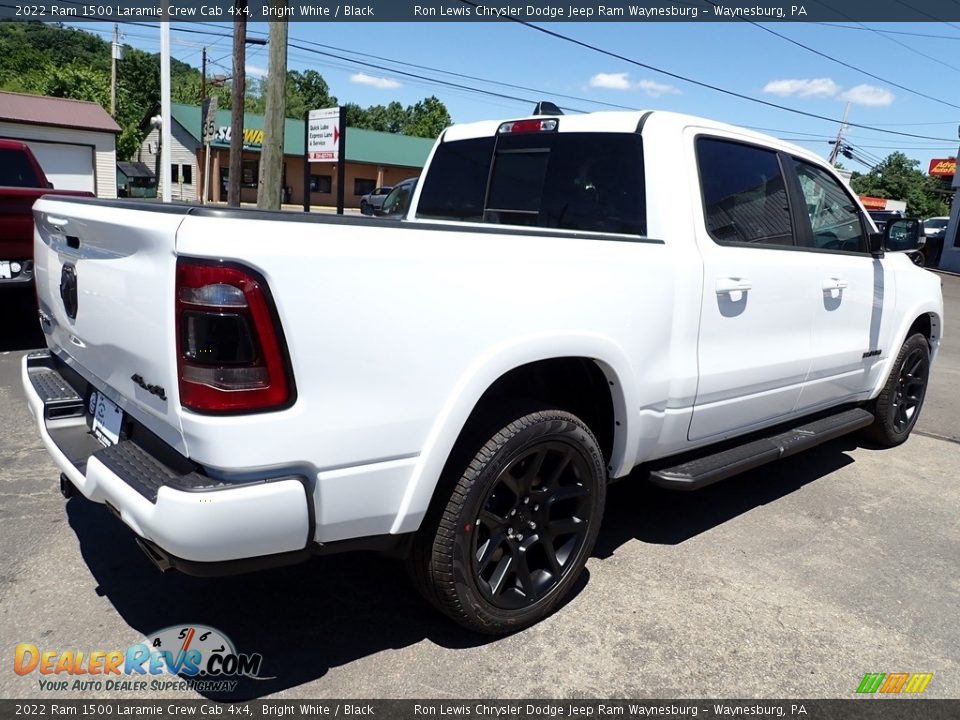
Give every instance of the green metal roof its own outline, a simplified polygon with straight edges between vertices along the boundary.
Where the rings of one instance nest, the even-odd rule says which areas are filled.
[[[347,162],[423,168],[435,140],[397,134],[347,127]],[[172,104],[171,109],[174,120],[184,128],[198,143],[201,139],[201,110],[199,106]],[[285,122],[284,139],[284,155],[304,157],[304,120],[287,118]],[[245,112],[244,123],[245,139],[244,148],[258,152],[262,138],[264,116]],[[230,128],[231,114],[228,109],[221,109],[217,111],[216,123],[219,134],[220,128]],[[230,144],[225,140],[214,140],[212,146],[225,147]]]

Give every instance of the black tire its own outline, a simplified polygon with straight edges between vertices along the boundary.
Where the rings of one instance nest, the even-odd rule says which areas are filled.
[[[870,441],[882,447],[893,447],[902,443],[908,438],[921,411],[928,383],[930,365],[929,348],[926,338],[918,333],[907,338],[897,356],[889,376],[881,392],[869,408],[875,415],[875,422],[864,430],[864,436]]]
[[[454,486],[450,496],[438,499],[417,535],[407,566],[418,590],[437,608],[468,629],[489,634],[502,634],[520,630],[548,616],[569,592],[582,571],[595,542],[602,515],[606,490],[606,472],[602,454],[591,430],[573,414],[554,409],[532,411],[531,404],[492,423],[499,430],[482,434],[468,463],[447,469],[459,478],[439,488]]]
[[[369,204],[366,202],[361,202],[360,207],[361,214],[365,215],[372,214],[372,211]]]

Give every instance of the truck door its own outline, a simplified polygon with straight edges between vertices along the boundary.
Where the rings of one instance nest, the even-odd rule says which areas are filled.
[[[806,211],[798,213],[802,225],[800,239],[810,255],[816,256],[818,268],[817,294],[814,306],[813,336],[810,372],[799,402],[799,408],[813,410],[822,406],[839,404],[872,387],[881,361],[891,350],[881,339],[887,336],[892,318],[883,317],[884,298],[892,306],[894,274],[886,272],[882,261],[871,256],[867,242],[867,226],[858,205],[843,184],[825,169],[798,159],[790,158],[797,180],[797,195],[802,196]]]
[[[768,148],[732,139],[698,135],[694,140],[698,170],[697,204],[703,211],[695,224],[697,241],[705,266],[698,345],[699,381],[688,437],[692,440],[733,436],[784,417],[795,411],[810,364],[814,284],[819,276],[819,257],[797,249],[797,219],[791,213],[783,156]]]

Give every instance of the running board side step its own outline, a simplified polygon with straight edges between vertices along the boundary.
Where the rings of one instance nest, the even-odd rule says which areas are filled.
[[[857,408],[814,420],[800,426],[772,436],[758,439],[708,455],[684,462],[680,464],[651,471],[650,478],[653,483],[662,487],[679,490],[695,490],[773,461],[787,457],[869,425],[875,420],[873,414],[863,409]]]

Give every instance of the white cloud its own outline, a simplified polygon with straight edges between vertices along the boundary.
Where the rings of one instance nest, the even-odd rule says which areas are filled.
[[[598,73],[590,78],[589,85],[592,87],[621,90],[626,90],[630,89],[630,83],[628,77],[628,73]]]
[[[245,66],[246,74],[252,76],[263,78],[265,78],[268,74],[266,69],[255,65],[249,65],[249,64]]]
[[[892,93],[884,88],[864,84],[860,84],[844,92],[840,95],[840,99],[854,104],[877,107],[882,106],[889,106],[894,101],[895,97]]]
[[[678,89],[668,84],[661,83],[651,80],[640,80],[635,85],[636,88],[643,91],[650,97],[658,97],[664,94],[681,94]]]
[[[774,80],[767,83],[763,88],[763,92],[784,96],[817,97],[833,97],[841,90],[840,86],[830,78],[817,78],[813,79],[794,79]]]
[[[393,89],[401,87],[401,83],[392,79],[373,76],[358,72],[350,77],[350,82],[358,84],[365,85],[379,89]]]
[[[650,97],[658,97],[665,94],[679,94],[680,90],[670,85],[646,79],[631,83],[628,73],[598,73],[590,78],[589,83],[590,87],[618,90],[640,90]]]

